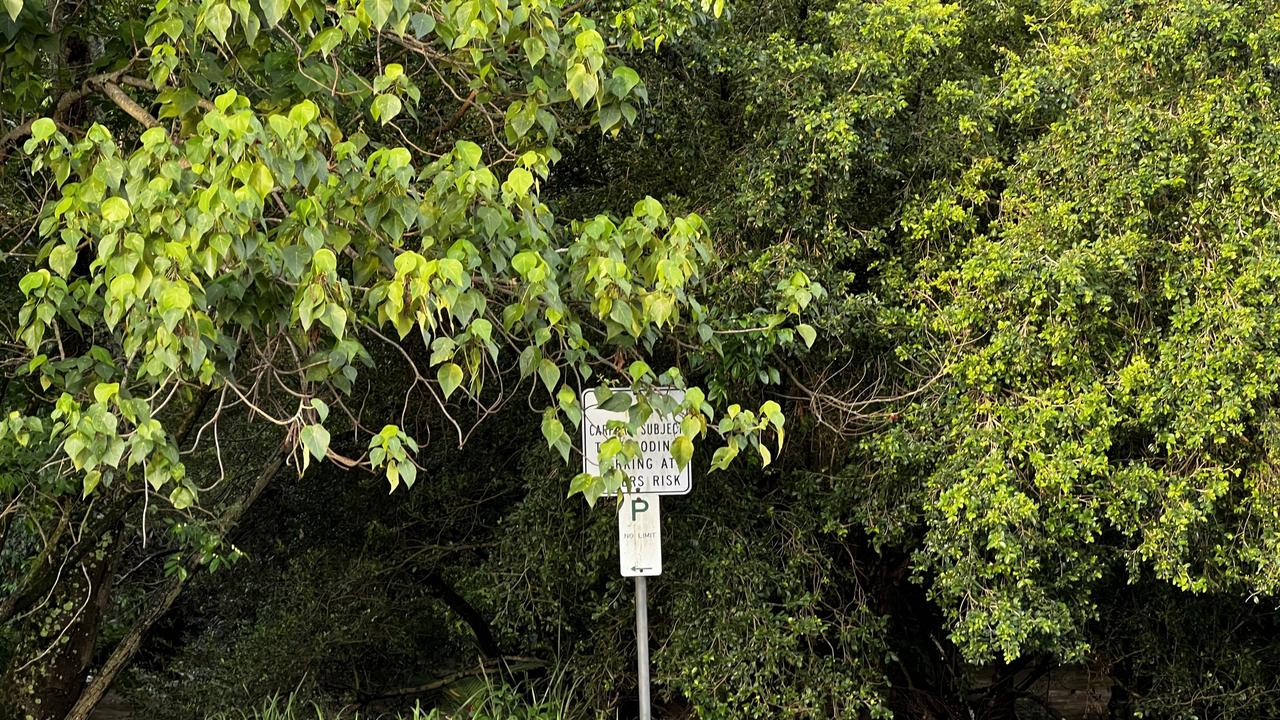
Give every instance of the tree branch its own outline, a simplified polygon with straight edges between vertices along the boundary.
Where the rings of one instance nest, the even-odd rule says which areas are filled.
[[[101,84],[105,95],[127,114],[141,124],[149,129],[159,126],[159,122],[148,112],[122,90],[115,82],[106,81]]]
[[[448,584],[438,572],[432,571],[424,577],[425,582],[443,602],[461,618],[471,629],[475,637],[479,651],[486,660],[490,660],[500,655],[500,650],[487,620],[475,607]]]
[[[462,119],[466,113],[473,105],[479,91],[478,88],[471,92],[463,102],[463,104],[447,122],[431,134],[430,141],[433,142],[441,136],[455,128]]]
[[[10,144],[30,134],[34,119],[32,119],[20,124],[12,129],[2,137],[0,137],[0,162],[4,161],[7,155],[7,149]]]
[[[125,73],[127,66],[118,71],[91,76],[84,81],[80,88],[64,92],[55,103],[52,115],[56,120],[62,117],[73,105],[94,92],[96,88],[111,84]],[[35,117],[18,125],[0,138],[0,163],[6,158],[9,145],[30,134]],[[116,89],[131,104],[141,110],[146,117],[150,118],[149,114],[134,102],[117,87]]]
[[[119,78],[119,84],[155,92],[156,88],[154,84],[148,80],[129,75],[121,75]],[[216,111],[216,106],[210,101],[202,97],[198,97],[196,101],[196,105],[207,112]]]
[[[171,607],[183,590],[187,580],[199,566],[199,553],[192,553],[185,563],[186,573],[176,573],[153,595],[148,607],[119,642],[103,665],[84,689],[64,720],[86,720],[118,676],[129,664],[140,649],[143,640],[151,628]],[[243,500],[232,505],[223,513],[220,524],[225,528],[233,527],[258,498],[282,467],[287,454],[283,444],[264,468]]]
[[[117,71],[92,76],[86,79],[79,88],[63,93],[54,105],[52,116],[58,121],[73,105],[86,97],[99,91],[133,119],[148,128],[158,127],[160,122],[119,87],[124,85],[154,92],[157,88],[150,81],[126,74],[128,66]],[[30,133],[34,118],[18,125],[0,137],[0,163],[6,158],[8,147]],[[199,98],[196,105],[207,112],[217,109],[208,99]]]

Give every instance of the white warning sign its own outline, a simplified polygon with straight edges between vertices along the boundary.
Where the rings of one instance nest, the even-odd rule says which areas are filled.
[[[628,492],[647,494],[682,495],[691,491],[691,462],[681,471],[671,452],[671,444],[680,434],[680,420],[672,416],[660,416],[655,412],[634,437],[640,447],[640,456],[622,467],[633,483]],[[601,475],[599,464],[600,445],[613,436],[606,425],[610,420],[628,421],[627,411],[609,411],[598,406],[594,390],[586,392],[584,399],[583,444],[584,472]],[[684,391],[672,389],[666,392],[678,402],[683,402]],[[626,391],[615,391],[613,395],[626,394]]]

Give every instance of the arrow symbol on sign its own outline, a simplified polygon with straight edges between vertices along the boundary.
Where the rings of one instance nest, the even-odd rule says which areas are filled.
[[[649,567],[642,567],[632,566],[631,569],[635,572],[641,572],[652,568]]]

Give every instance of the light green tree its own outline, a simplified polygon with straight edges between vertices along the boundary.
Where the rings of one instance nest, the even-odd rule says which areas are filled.
[[[584,133],[615,135],[634,123],[647,97],[645,83],[619,54],[652,52],[670,28],[722,12],[709,3],[605,13],[549,1],[223,0],[64,6],[8,0],[10,27],[64,27],[78,21],[93,71],[73,81],[40,65],[69,51],[14,40],[3,71],[28,93],[7,98],[21,113],[5,134],[0,153],[20,143],[31,172],[21,182],[49,184],[30,245],[36,262],[17,284],[23,298],[15,320],[30,403],[9,415],[2,438],[28,459],[29,472],[9,490],[25,532],[42,537],[0,620],[38,610],[12,663],[24,713],[37,718],[84,718],[197,567],[235,558],[224,534],[278,472],[326,461],[383,474],[392,490],[416,483],[418,446],[407,419],[426,403],[453,425],[452,443],[464,444],[473,424],[522,396],[540,413],[545,441],[570,462],[585,389],[600,387],[602,402],[630,413],[602,452],[603,475],[579,475],[568,489],[590,501],[625,488],[626,473],[613,467],[640,452],[630,434],[656,412],[683,418],[676,460],[688,464],[695,438],[722,435],[716,468],[750,448],[767,464],[783,441],[784,418],[775,401],[752,411],[733,404],[718,418],[707,392],[686,383],[680,365],[716,357],[728,311],[711,308],[698,296],[711,251],[705,222],[696,214],[673,215],[655,198],[642,198],[627,215],[559,219],[541,199],[565,144]],[[170,560],[171,577],[82,692],[125,517],[162,500],[184,552]],[[801,273],[779,286],[769,345],[799,348],[815,336],[798,318],[821,290]],[[356,392],[370,370],[402,378],[399,416],[369,416]],[[228,458],[218,443],[229,425],[255,429],[258,442],[248,458]],[[229,461],[258,468],[240,491],[206,500],[202,488],[221,487]],[[85,567],[86,587],[71,587],[53,569],[69,562]],[[71,600],[89,586],[104,598],[87,614]],[[682,404],[651,388],[661,385],[686,389]],[[67,600],[55,609],[42,606],[42,596]],[[111,29],[128,42],[94,33]]]

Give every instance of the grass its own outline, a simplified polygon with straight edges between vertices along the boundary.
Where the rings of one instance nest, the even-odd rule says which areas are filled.
[[[300,700],[294,695],[270,697],[260,708],[208,716],[207,720],[576,720],[579,716],[571,711],[573,704],[569,693],[557,686],[527,695],[510,686],[498,684],[486,678],[478,687],[468,688],[470,695],[455,696],[449,704],[451,710],[432,709],[424,710],[419,707],[399,714],[362,714],[354,711],[330,709],[314,702]]]

